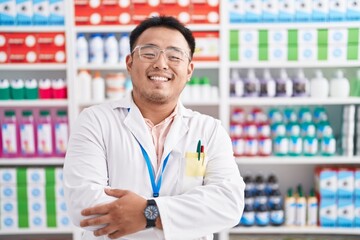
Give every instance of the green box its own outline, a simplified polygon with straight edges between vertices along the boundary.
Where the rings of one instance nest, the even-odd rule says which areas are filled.
[[[288,53],[287,57],[288,61],[297,61],[298,59],[298,49],[297,45],[293,45],[291,46],[292,45],[288,46]]]
[[[347,50],[347,60],[359,60],[359,45],[357,44],[350,44],[352,45],[348,45]]]
[[[239,47],[235,46],[231,46],[229,50],[230,55],[229,58],[230,56],[230,61],[238,61],[240,60],[239,53]]]

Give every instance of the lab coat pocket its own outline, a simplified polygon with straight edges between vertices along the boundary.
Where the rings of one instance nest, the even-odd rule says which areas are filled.
[[[201,153],[199,156],[197,152],[186,152],[185,156],[186,162],[186,172],[185,170],[186,176],[189,176],[194,177],[199,176],[204,176],[205,172],[205,162],[205,153]]]

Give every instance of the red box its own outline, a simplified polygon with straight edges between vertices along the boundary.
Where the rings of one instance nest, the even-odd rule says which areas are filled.
[[[162,11],[161,6],[159,5],[155,7],[151,7],[151,6],[147,4],[133,3],[133,7],[134,9],[132,13],[132,20],[134,24],[138,24],[142,21],[152,16],[159,16]]]
[[[91,5],[91,4],[96,2],[97,1],[83,0],[76,0],[75,3],[75,24],[78,25],[98,25],[101,23],[102,15],[101,17],[102,10],[102,6],[100,1],[99,0],[99,5]]]
[[[114,5],[110,4],[106,4],[108,5],[104,5],[103,4],[101,16],[102,14],[102,20],[101,24],[104,25],[127,25],[132,24],[131,10],[130,7],[126,8],[121,7],[117,4]]]
[[[191,21],[191,17],[189,11],[191,9],[187,8],[183,8],[173,7],[175,8],[171,8],[167,9],[165,13],[164,14],[171,16],[173,16],[178,19],[181,23],[185,24],[189,24]]]
[[[37,56],[38,48],[37,37],[35,34],[29,33],[11,33],[7,35],[9,51],[9,62],[16,63],[33,63],[37,62]]]
[[[218,24],[220,19],[219,12],[219,6],[211,6],[207,4],[193,4],[191,8],[192,8],[191,13],[191,22],[195,24]]]
[[[219,32],[194,32],[193,34],[196,40],[196,47],[193,59],[195,61],[219,61],[220,57],[219,58],[220,52]]]
[[[0,32],[0,63],[7,63],[8,61],[8,56],[9,52],[7,40],[7,34],[2,32]]]
[[[65,34],[61,32],[57,32],[53,33],[38,33],[37,37],[38,47],[38,61],[40,62],[57,63],[63,63],[66,61],[65,50]]]

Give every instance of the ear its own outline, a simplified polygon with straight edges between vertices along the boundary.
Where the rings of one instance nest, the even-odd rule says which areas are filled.
[[[194,63],[191,61],[188,66],[187,73],[187,78],[189,82],[190,80],[194,70]]]
[[[132,65],[133,59],[131,55],[132,54],[130,54],[126,56],[126,67],[128,72],[130,73],[131,69],[132,69]]]

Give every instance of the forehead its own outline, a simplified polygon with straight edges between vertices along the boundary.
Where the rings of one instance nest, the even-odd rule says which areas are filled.
[[[137,40],[136,45],[151,44],[159,46],[161,48],[174,47],[178,47],[184,49],[189,49],[189,47],[186,40],[182,34],[178,31],[177,30],[164,27],[151,27],[143,32],[139,37]]]

